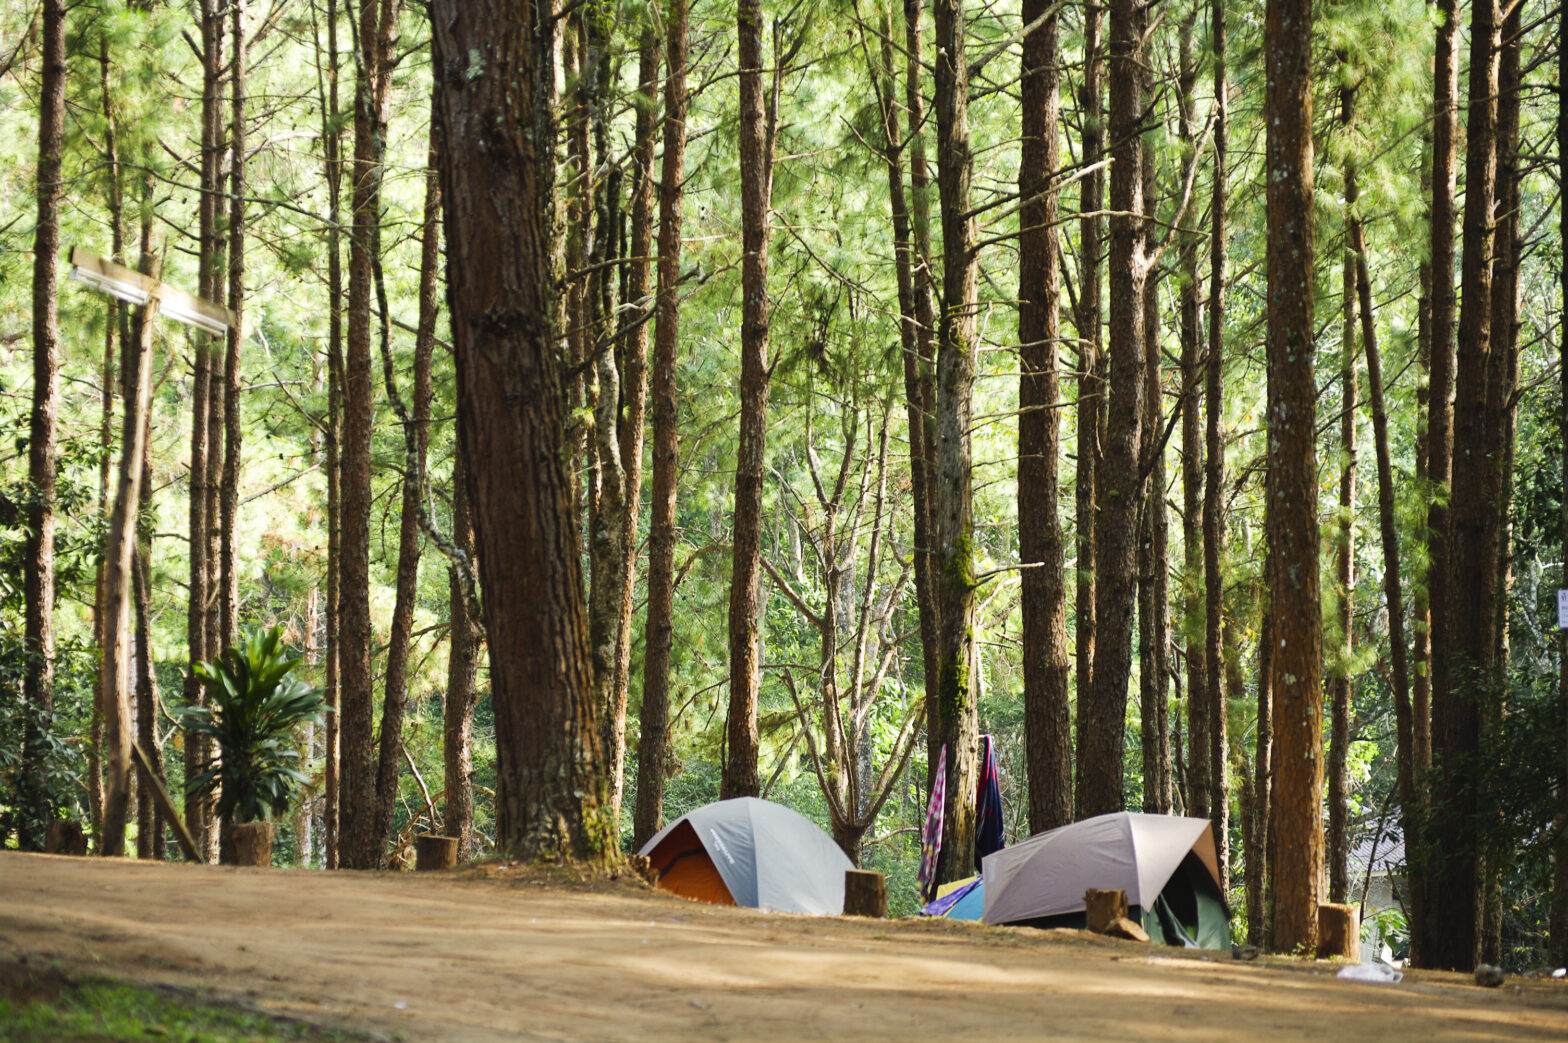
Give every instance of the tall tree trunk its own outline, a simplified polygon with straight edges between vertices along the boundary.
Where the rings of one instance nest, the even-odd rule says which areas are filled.
[[[1221,704],[1213,703],[1207,676],[1204,546],[1204,411],[1210,407],[1203,395],[1203,338],[1200,309],[1202,287],[1199,271],[1199,239],[1195,233],[1182,233],[1179,242],[1179,288],[1183,513],[1182,528],[1184,563],[1182,629],[1186,657],[1190,747],[1192,751],[1188,774],[1191,797],[1185,810],[1189,816],[1211,816],[1215,807],[1211,789],[1215,776],[1223,771],[1224,749],[1213,742],[1211,728]],[[1180,131],[1184,149],[1197,149],[1197,131],[1194,97],[1198,69],[1194,59],[1192,37],[1197,9],[1181,24],[1179,90]],[[1218,368],[1217,352],[1207,365]],[[1217,752],[1221,763],[1214,763]]]
[[[459,428],[466,459],[486,617],[497,734],[497,847],[519,858],[570,857],[601,860],[614,856],[615,832],[604,810],[606,792],[594,710],[583,584],[566,461],[561,368],[554,337],[551,251],[554,232],[554,75],[551,25],[530,0],[437,0],[432,9],[446,149],[442,170],[446,241],[455,253],[449,267],[459,402]]]
[[[740,0],[737,8],[740,114],[739,132],[743,253],[739,447],[737,451],[734,506],[733,560],[729,607],[730,695],[721,796],[755,796],[759,794],[757,709],[761,676],[760,587],[760,544],[769,367],[768,232],[772,169],[772,136],[763,93],[762,14],[759,0]]]
[[[1020,557],[1027,567],[1021,575],[1022,591],[1025,739],[1028,768],[1029,828],[1035,834],[1072,821],[1072,794],[1069,665],[1067,655],[1063,536],[1058,516],[1060,420],[1059,400],[1060,268],[1054,227],[1058,218],[1058,190],[1051,182],[1058,165],[1059,48],[1058,19],[1046,0],[1025,0],[1020,18],[1026,27],[1049,13],[1047,20],[1024,37],[1021,77],[1023,137],[1018,189],[1024,201],[1020,218],[1020,324],[1021,356],[1018,487]]]
[[[1266,583],[1262,587],[1262,604],[1258,650],[1257,690],[1257,711],[1251,808],[1253,833],[1257,847],[1257,859],[1248,862],[1246,878],[1249,944],[1266,945],[1272,934],[1269,918],[1272,911],[1269,895],[1270,869],[1274,861],[1274,836],[1272,808],[1273,724],[1272,660],[1274,646],[1272,609]],[[1272,576],[1272,552],[1266,552],[1265,576]]]
[[[103,360],[100,377],[101,417],[98,442],[100,447],[98,511],[107,533],[113,436],[112,426],[119,345],[128,334],[128,308],[112,296],[107,300]],[[118,123],[110,80],[112,66],[107,32],[102,32],[99,41],[100,87],[103,101],[105,174],[113,259],[123,265],[125,233],[122,176],[118,145]],[[93,683],[93,707],[89,738],[87,787],[90,818],[95,839],[101,837],[103,802],[101,753],[103,720],[102,673],[96,672]],[[105,623],[103,599],[104,561],[101,555],[96,568],[93,616],[93,641],[96,648],[103,648]]]
[[[1227,703],[1221,685],[1224,637],[1222,556],[1226,535],[1224,509],[1225,459],[1223,412],[1224,325],[1227,249],[1228,80],[1227,75],[1227,34],[1225,0],[1214,0],[1211,10],[1214,57],[1214,163],[1212,192],[1207,355],[1204,368],[1206,452],[1202,520],[1203,525],[1205,702],[1211,714],[1211,820],[1221,847],[1221,884],[1229,891],[1229,803],[1226,764]],[[1255,827],[1255,855],[1262,858],[1262,839]]]
[[[1560,965],[1568,960],[1568,728],[1564,728],[1564,773],[1559,780],[1560,810],[1555,826],[1554,867],[1550,918],[1549,945],[1552,960]],[[1559,185],[1568,183],[1568,107],[1559,103],[1556,130]],[[1559,355],[1560,391],[1563,403],[1568,403],[1568,322],[1559,320]],[[1568,629],[1560,629],[1558,635],[1559,669],[1559,689],[1564,705],[1568,708]],[[1563,570],[1560,576],[1560,587],[1568,588],[1568,495],[1564,495],[1561,507],[1561,525]],[[1559,192],[1559,234],[1561,241],[1568,242],[1568,193]],[[1562,473],[1568,476],[1568,409],[1559,418],[1562,441]],[[1568,83],[1568,48],[1558,46],[1559,84]],[[1559,274],[1564,313],[1568,313],[1568,264],[1563,264]],[[1568,39],[1568,7],[1560,7],[1558,41]]]
[[[408,673],[421,552],[420,512],[425,490],[432,392],[432,362],[439,302],[441,194],[439,180],[439,119],[432,119],[426,172],[418,292],[418,316],[415,339],[412,414],[407,414],[404,434],[405,446],[394,610],[386,655],[386,668],[375,787],[375,831],[383,844],[391,837],[403,751],[402,724],[409,695]],[[383,360],[389,398],[398,400],[389,356]]]
[[[328,406],[325,427],[325,462],[328,502],[328,538],[326,587],[325,716],[323,782],[323,864],[328,870],[339,867],[340,661],[342,526],[341,460],[344,372],[342,307],[343,279],[340,236],[341,132],[338,87],[337,32],[337,0],[326,0],[326,55],[321,54],[319,28],[315,35],[323,120],[322,143],[329,218],[325,234],[328,257],[327,301],[328,327],[327,359],[328,373]]]
[[[136,524],[146,452],[151,381],[152,342],[159,299],[155,297],[145,305],[135,325],[135,335],[123,343],[121,366],[124,404],[117,488],[106,541],[104,586],[105,642],[102,651],[105,769],[104,822],[99,855],[123,856],[130,813],[133,728],[130,703],[131,665],[131,579],[136,549]],[[153,252],[144,239],[141,271],[157,279],[158,271]]]
[[[976,649],[973,636],[975,593],[970,425],[976,356],[978,271],[974,218],[969,212],[972,169],[968,116],[968,80],[962,0],[935,0],[935,109],[937,125],[938,178],[943,246],[943,309],[939,328],[936,400],[936,467],[932,500],[939,595],[939,740],[947,749],[947,780],[941,843],[935,878],[941,884],[972,872],[978,732],[974,676]]]
[[[1273,945],[1276,950],[1315,949],[1323,862],[1321,631],[1315,435],[1316,397],[1313,351],[1313,157],[1311,67],[1312,0],[1269,0],[1266,6],[1265,45],[1267,91],[1265,98],[1269,301],[1267,319],[1269,471],[1266,525],[1272,558],[1269,581],[1274,634],[1283,640],[1271,657],[1277,748],[1273,792],[1276,846],[1273,875]]]
[[[640,510],[644,425],[648,392],[647,361],[647,319],[653,308],[650,295],[654,183],[652,167],[657,134],[659,51],[654,22],[650,16],[641,30],[633,171],[630,257],[627,261],[626,319],[616,334],[618,352],[613,356],[606,352],[599,363],[601,395],[595,427],[601,476],[600,520],[593,530],[590,634],[610,788],[610,816],[618,824],[623,798],[632,610],[635,578],[637,521]]]
[[[150,588],[152,531],[146,523],[139,526],[137,550],[133,559],[133,583],[136,655],[136,740],[151,761],[154,778],[167,787],[162,749],[158,734],[156,716],[160,699],[151,645],[151,593]],[[163,860],[166,855],[165,821],[144,787],[137,803],[137,858]],[[139,516],[145,521],[151,518],[152,492],[151,451],[143,453]],[[144,450],[150,446],[150,432],[143,435]]]
[[[1174,801],[1170,792],[1169,691],[1170,622],[1169,611],[1169,524],[1166,506],[1167,478],[1163,443],[1159,437],[1164,425],[1161,367],[1158,272],[1151,271],[1143,293],[1144,379],[1145,386],[1143,428],[1145,434],[1139,472],[1147,476],[1140,503],[1138,595],[1140,719],[1143,761],[1143,811],[1162,814],[1169,811]],[[1145,142],[1141,158],[1142,213],[1153,216],[1158,210],[1158,184],[1156,160],[1152,142]],[[1153,109],[1152,77],[1145,75],[1145,104]]]
[[[1080,734],[1077,808],[1080,818],[1124,809],[1123,746],[1125,709],[1131,667],[1132,611],[1136,595],[1137,543],[1145,385],[1143,293],[1147,274],[1141,192],[1142,46],[1145,12],[1136,0],[1114,0],[1110,7],[1109,50],[1109,127],[1113,161],[1110,182],[1110,248],[1108,280],[1111,301],[1109,398],[1103,460],[1096,484],[1097,523],[1095,532],[1096,632],[1093,677],[1088,697],[1080,696]]]
[[[936,658],[938,630],[930,519],[931,442],[928,425],[932,416],[929,373],[933,317],[929,273],[926,266],[929,244],[923,253],[916,225],[928,222],[928,215],[917,214],[912,197],[925,192],[924,185],[906,192],[904,162],[905,140],[900,130],[892,17],[884,12],[881,22],[881,64],[875,75],[878,86],[895,253],[895,264],[900,314],[900,340],[909,449],[916,602],[920,630],[928,745],[936,738],[937,678]],[[924,102],[919,83],[919,59],[912,56],[906,66],[906,92],[912,179],[925,179],[920,129]],[[906,47],[915,56],[919,55],[919,0],[905,3]],[[928,765],[927,774],[934,769],[934,758]]]
[[[1328,868],[1328,901],[1339,903],[1347,902],[1348,882],[1349,746],[1352,687],[1350,671],[1353,645],[1354,586],[1355,582],[1353,529],[1355,505],[1357,383],[1356,378],[1356,349],[1355,262],[1348,232],[1351,220],[1346,199],[1346,241],[1342,257],[1340,387],[1339,499],[1334,538],[1335,549],[1334,634],[1336,645],[1329,663],[1330,740],[1327,753],[1328,821],[1325,845]],[[1352,123],[1354,88],[1341,88],[1341,122],[1348,128]],[[1354,182],[1354,165],[1347,163],[1344,174],[1347,186]]]
[[[1419,820],[1416,799],[1410,671],[1407,648],[1394,486],[1380,353],[1375,328],[1367,250],[1362,219],[1355,209],[1359,190],[1353,175],[1346,184],[1346,202],[1351,214],[1350,247],[1356,259],[1356,279],[1367,364],[1369,398],[1372,411],[1378,482],[1378,515],[1381,542],[1396,723],[1396,785],[1401,805],[1404,836],[1413,837]],[[1408,896],[1410,921],[1419,921],[1425,897],[1419,889],[1412,887]]]
[[[341,789],[339,862],[345,868],[378,868],[385,860],[386,837],[381,834],[378,807],[378,763],[373,737],[374,673],[370,659],[374,637],[369,598],[369,524],[371,500],[371,446],[374,415],[371,345],[372,297],[379,223],[381,168],[387,125],[392,51],[399,0],[365,0],[358,13],[358,72],[355,95],[347,349],[344,377],[344,430],[341,465],[342,509],[340,579]]]
[[[23,850],[42,850],[47,822],[53,817],[53,801],[43,782],[47,749],[45,731],[53,712],[55,638],[53,615],[55,595],[54,544],[56,485],[55,441],[60,351],[57,296],[60,204],[63,197],[61,158],[63,152],[66,64],[64,0],[43,0],[37,188],[37,223],[35,228],[32,297],[33,386],[28,445],[28,463],[32,497],[28,512],[24,571],[25,625],[24,646],[28,655],[23,687],[28,717],[24,729],[19,843]]]
[[[236,569],[236,542],[242,439],[240,394],[241,388],[241,348],[243,340],[244,256],[246,227],[245,180],[246,129],[245,112],[246,45],[244,27],[247,8],[246,0],[237,0],[228,6],[231,15],[230,182],[228,225],[228,305],[236,319],[227,332],[227,351],[224,373],[224,452],[219,500],[219,607],[221,644],[226,648],[237,634],[238,580]]]
[[[939,693],[940,673],[938,662],[941,602],[936,565],[935,531],[930,490],[936,476],[935,351],[936,320],[934,298],[933,250],[930,231],[930,173],[925,152],[926,100],[923,83],[924,63],[923,0],[903,0],[905,51],[905,110],[908,116],[910,246],[916,356],[913,361],[918,394],[910,394],[906,382],[906,397],[919,408],[918,432],[910,435],[911,454],[921,454],[924,489],[928,490],[924,502],[914,505],[917,540],[917,569],[923,564],[927,578],[926,594],[921,595],[917,570],[917,597],[921,598],[920,621],[924,672],[927,749],[926,779],[928,787],[940,753]]]
[[[639,769],[633,845],[638,849],[660,829],[669,737],[669,680],[672,639],[675,529],[678,468],[678,414],[676,394],[681,232],[687,102],[686,68],[689,9],[685,0],[670,0],[666,20],[666,46],[662,160],[659,184],[659,219],[654,354],[650,385],[653,437],[647,606],[642,699],[638,753]]]
[[[1433,690],[1446,683],[1448,642],[1443,607],[1446,603],[1449,496],[1445,496],[1452,478],[1455,339],[1454,240],[1458,126],[1459,45],[1457,0],[1437,0],[1438,23],[1435,32],[1432,181],[1429,223],[1430,227],[1431,303],[1426,476],[1433,489],[1427,518],[1428,560],[1426,582],[1417,587],[1414,634],[1416,666],[1413,681],[1413,734],[1416,777],[1420,785],[1432,765]],[[1427,932],[1424,925],[1412,925],[1412,958],[1419,964]],[[1412,866],[1413,887],[1424,890],[1424,869],[1420,867],[1421,845],[1416,845],[1417,864]]]
[[[1497,2],[1477,0],[1472,9],[1460,319],[1455,360],[1454,448],[1445,601],[1433,597],[1433,615],[1443,615],[1446,629],[1433,641],[1438,664],[1432,695],[1432,757],[1437,772],[1435,830],[1428,847],[1431,895],[1444,894],[1442,906],[1427,902],[1428,927],[1422,959],[1427,966],[1469,970],[1479,955],[1483,895],[1479,779],[1475,762],[1486,709],[1494,694],[1496,622],[1497,471],[1488,419],[1493,244],[1497,154]]]
[[[1078,703],[1075,744],[1080,752],[1087,744],[1085,710],[1092,688],[1096,631],[1096,517],[1098,465],[1102,454],[1101,430],[1104,418],[1107,360],[1102,350],[1100,273],[1104,176],[1098,165],[1103,159],[1104,135],[1101,106],[1103,59],[1100,35],[1104,5],[1087,3],[1084,9],[1084,73],[1079,104],[1082,133],[1081,156],[1088,173],[1080,180],[1079,207],[1079,288],[1077,324],[1079,351],[1079,368],[1076,413],[1075,510],[1076,569],[1075,584],[1075,692]],[[1082,781],[1075,786],[1075,815],[1082,817]],[[1083,770],[1081,759],[1077,766],[1079,779]]]
[[[447,689],[443,709],[444,833],[458,838],[460,862],[475,856],[472,780],[472,727],[476,696],[476,680],[480,649],[480,635],[476,620],[471,617],[464,579],[456,566],[449,566],[449,608],[451,631]],[[460,438],[454,446],[452,488],[452,543],[473,562],[475,539],[468,497],[466,465]]]

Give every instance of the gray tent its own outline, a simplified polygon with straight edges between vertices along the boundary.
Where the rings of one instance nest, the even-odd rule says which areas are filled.
[[[670,823],[638,852],[650,859],[660,887],[699,900],[779,911],[838,916],[843,911],[845,871],[854,867],[833,840],[810,820],[786,807],[755,798],[746,797],[717,802],[695,810]]]
[[[1156,941],[1207,948],[1229,947],[1229,915],[1219,884],[1218,863],[1211,824],[1207,819],[1128,813],[1117,813],[1095,817],[1037,835],[984,858],[984,923],[1083,927],[1086,889],[1119,889],[1126,892],[1130,913]]]

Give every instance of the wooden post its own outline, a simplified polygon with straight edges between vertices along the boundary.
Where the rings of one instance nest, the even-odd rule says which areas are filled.
[[[271,822],[228,823],[224,829],[233,858],[233,865],[267,867],[271,865],[273,826]]]
[[[844,915],[862,916],[876,918],[886,918],[887,900],[885,879],[882,873],[850,869],[845,872]]]
[[[1092,932],[1103,935],[1117,920],[1128,918],[1129,911],[1125,890],[1108,890],[1090,889],[1085,892],[1084,898],[1086,909],[1086,928]]]
[[[1357,906],[1350,905],[1323,903],[1318,906],[1318,958],[1339,957],[1355,962],[1360,960],[1359,920]]]
[[[416,857],[415,871],[429,871],[453,868],[457,865],[459,838],[439,835],[422,834],[415,837]]]

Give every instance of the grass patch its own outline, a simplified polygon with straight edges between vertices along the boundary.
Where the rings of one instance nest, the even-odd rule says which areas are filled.
[[[75,979],[55,967],[23,958],[0,960],[0,1039],[20,1043],[98,1043],[104,1041],[166,1040],[181,1043],[270,1043],[282,1040],[310,1043],[357,1043],[370,1038],[208,1000],[180,988],[130,985],[102,979]]]

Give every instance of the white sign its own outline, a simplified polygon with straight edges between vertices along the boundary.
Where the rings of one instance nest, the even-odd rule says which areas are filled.
[[[1558,589],[1558,611],[1559,625],[1560,629],[1568,630],[1568,589]]]

